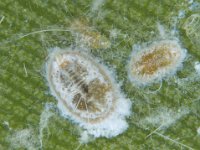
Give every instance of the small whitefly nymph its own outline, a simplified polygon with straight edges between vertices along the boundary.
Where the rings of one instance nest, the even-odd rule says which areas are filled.
[[[114,82],[111,75],[106,67],[102,65],[98,62],[86,52],[55,49],[50,55],[49,61],[47,63],[47,78],[52,94],[57,98],[58,102],[58,106],[64,116],[65,116],[85,129],[87,132],[95,137],[105,136],[106,137],[112,137],[117,135],[123,132],[128,126],[124,118],[130,114],[130,101],[123,96],[120,92],[118,85]]]
[[[192,14],[192,15],[188,17],[183,25],[183,29],[185,30],[186,34],[190,40],[191,40],[195,47],[196,46],[198,47],[200,44],[200,40],[199,42],[200,36],[200,31],[199,33],[200,27],[200,14]]]
[[[186,56],[186,50],[181,48],[180,43],[176,40],[161,40],[163,41],[158,41],[153,43],[149,46],[145,47],[139,47],[138,49],[134,49],[132,54],[130,60],[128,68],[129,78],[132,82],[137,84],[140,85],[147,85],[156,82],[161,81],[163,78],[168,77],[175,74],[177,70],[181,68],[182,67],[182,63],[184,59]]]

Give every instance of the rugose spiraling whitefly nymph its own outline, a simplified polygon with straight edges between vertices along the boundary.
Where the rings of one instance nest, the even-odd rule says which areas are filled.
[[[109,138],[117,135],[121,133],[127,129],[128,125],[126,121],[126,117],[130,115],[131,104],[130,100],[126,98],[121,92],[119,86],[113,79],[114,78],[108,68],[101,64],[100,64],[98,60],[91,56],[89,53],[77,50],[62,50],[58,48],[54,48],[52,53],[51,53],[47,62],[46,69],[46,75],[48,82],[49,86],[53,96],[55,96],[58,101],[58,106],[64,116],[76,123],[84,129],[89,135],[93,135],[95,137],[105,137]]]

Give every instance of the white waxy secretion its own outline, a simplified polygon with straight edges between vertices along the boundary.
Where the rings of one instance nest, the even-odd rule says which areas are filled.
[[[118,85],[113,80],[113,78],[107,68],[98,62],[92,57],[88,53],[74,50],[63,50],[56,48],[50,55],[49,59],[47,63],[47,79],[52,93],[58,101],[58,106],[64,116],[76,123],[87,131],[87,133],[96,137],[104,136],[109,138],[117,135],[121,133],[127,129],[128,125],[125,120],[126,116],[130,115],[130,110],[131,104],[130,100],[126,99],[121,93]]]

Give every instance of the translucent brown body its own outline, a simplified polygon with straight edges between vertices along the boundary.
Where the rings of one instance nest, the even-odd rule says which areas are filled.
[[[93,29],[89,26],[89,22],[85,19],[81,19],[79,20],[74,20],[76,21],[72,22],[71,27],[73,30],[74,31],[80,33],[81,37],[80,36],[81,40],[80,42],[82,42],[89,46],[90,47],[94,49],[103,48],[108,48],[110,46],[110,42],[105,36],[101,35],[101,33]]]
[[[113,111],[115,105],[114,101],[115,101],[114,97],[113,88],[111,82],[109,78],[101,67],[97,64],[88,58],[85,58],[90,61],[91,61],[91,65],[93,65],[98,68],[99,73],[102,75],[105,81],[104,82],[100,81],[98,77],[91,80],[85,81],[85,77],[88,77],[89,73],[86,67],[82,64],[76,61],[67,61],[62,59],[62,55],[57,55],[56,60],[60,61],[59,66],[59,72],[56,72],[56,78],[60,78],[60,79],[63,89],[65,88],[73,94],[70,95],[73,95],[72,99],[66,99],[60,98],[65,107],[72,113],[77,116],[81,119],[91,123],[94,123],[104,119],[107,116]],[[111,93],[113,96],[108,105],[108,100],[106,97],[107,93]],[[81,57],[85,57],[83,54],[83,56],[78,53],[73,53],[68,55],[76,55]],[[94,117],[90,118],[87,114],[93,114],[98,116]],[[53,87],[59,97],[60,95],[59,91],[57,91],[55,87]],[[86,114],[84,118],[82,114]],[[71,89],[75,89],[74,91],[72,90],[71,92]],[[71,105],[72,103],[73,107]],[[75,88],[70,88],[73,87]]]
[[[137,62],[136,63],[136,67],[139,68],[139,74],[144,75],[144,74],[149,75],[151,75],[158,71],[160,69],[166,67],[171,64],[173,55],[169,48],[165,43],[164,45],[155,47],[154,50],[149,53],[143,55],[139,61]]]
[[[101,111],[95,104],[96,103],[102,107],[106,104],[105,100],[105,96],[104,98],[106,92],[109,88],[107,85],[103,84],[100,83],[98,79],[93,80],[89,83],[84,83],[86,82],[79,77],[85,73],[86,75],[86,70],[81,67],[81,65],[77,64],[69,64],[68,62],[64,62],[60,65],[64,72],[67,72],[75,85],[76,83],[77,89],[78,87],[80,89],[80,93],[77,93],[73,98],[73,102],[76,106],[77,109],[84,111],[94,112]],[[73,69],[70,69],[70,65],[73,66]],[[98,99],[98,103],[97,101]]]

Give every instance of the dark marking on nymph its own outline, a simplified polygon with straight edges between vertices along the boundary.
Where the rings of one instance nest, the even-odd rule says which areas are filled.
[[[70,88],[69,84],[73,84],[81,91],[76,93],[75,94],[73,98],[72,103],[75,104],[75,108],[83,111],[98,112],[102,111],[100,110],[102,109],[98,107],[100,106],[103,106],[103,108],[106,101],[104,97],[106,92],[110,87],[105,84],[103,84],[98,80],[100,79],[95,79],[87,83],[84,80],[84,76],[88,75],[87,74],[87,70],[81,66],[81,65],[76,62],[73,63],[69,62],[63,62],[60,66],[62,70],[61,73],[60,77],[63,82],[65,86],[66,84],[68,88]],[[98,103],[98,106],[95,105]]]
[[[75,104],[77,109],[82,110],[86,110],[88,109],[86,105],[87,105],[86,96],[87,98],[88,92],[88,86],[83,79],[83,77],[87,74],[87,70],[82,67],[78,64],[76,62],[72,64],[73,63],[63,62],[60,66],[62,70],[62,71],[60,76],[62,81],[63,81],[64,85],[70,85],[65,83],[71,83],[75,84],[78,89],[80,89],[80,93],[76,93],[74,97],[72,102]]]

